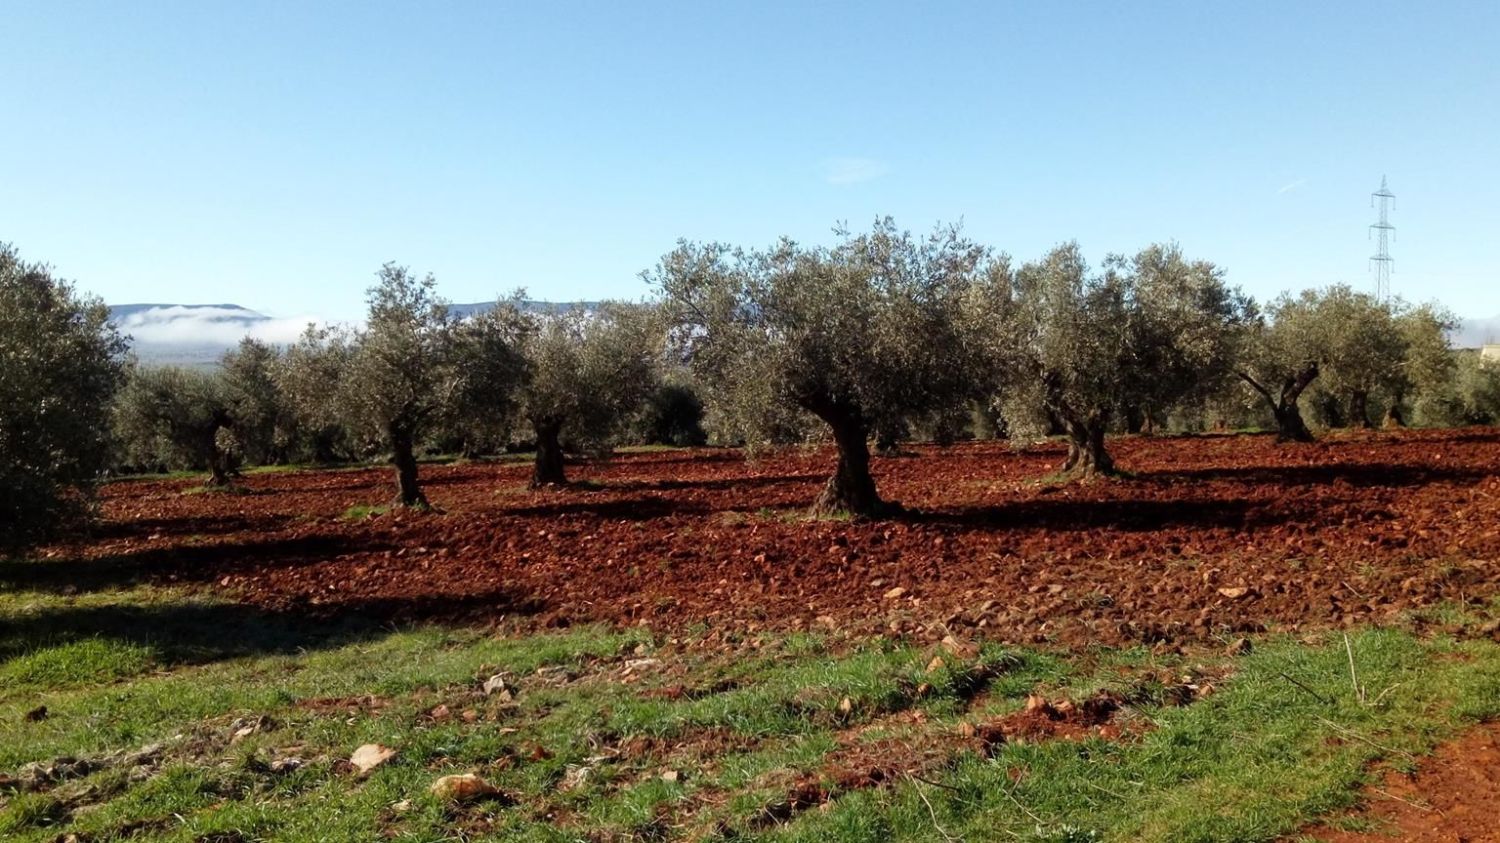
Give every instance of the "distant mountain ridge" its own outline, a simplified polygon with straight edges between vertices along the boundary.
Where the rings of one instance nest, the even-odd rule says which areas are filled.
[[[264,319],[271,318],[233,303],[211,304],[136,303],[131,304],[109,305],[110,318],[116,322],[153,311],[223,311],[225,318]]]

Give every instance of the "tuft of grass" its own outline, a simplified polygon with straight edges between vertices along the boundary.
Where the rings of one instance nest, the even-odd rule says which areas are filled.
[[[66,821],[69,815],[66,805],[62,801],[47,793],[23,793],[11,797],[0,815],[0,834],[8,835],[53,828]]]
[[[341,516],[344,520],[355,521],[371,519],[388,513],[392,507],[388,505],[352,505]]]
[[[0,663],[0,684],[20,688],[62,688],[90,684],[105,684],[127,677],[138,675],[150,669],[155,664],[155,651],[148,646],[96,637],[92,637],[51,646],[41,646]]]

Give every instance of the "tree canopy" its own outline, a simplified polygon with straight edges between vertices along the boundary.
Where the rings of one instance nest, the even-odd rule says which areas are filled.
[[[1005,260],[992,263],[979,304],[984,317],[975,320],[987,343],[991,377],[1002,398],[1011,435],[1029,440],[1055,421],[1067,435],[1070,449],[1062,471],[1083,476],[1116,472],[1104,438],[1113,417],[1129,410],[1163,410],[1227,370],[1235,335],[1246,318],[1248,299],[1224,284],[1221,271],[1209,262],[1187,260],[1175,245],[1152,245],[1132,257],[1110,256],[1099,273],[1091,272],[1076,243],[1067,244],[1013,271]]]
[[[170,366],[133,368],[115,404],[113,419],[115,432],[127,460],[138,466],[174,469],[207,469],[206,487],[228,487],[237,471],[242,453],[226,381],[220,372]]]
[[[884,218],[862,235],[841,230],[833,247],[807,247],[786,239],[765,250],[751,250],[720,244],[680,243],[647,277],[661,290],[684,355],[709,390],[710,411],[749,443],[772,441],[789,413],[809,413],[826,425],[839,449],[838,467],[814,506],[815,511],[877,515],[889,509],[879,496],[869,469],[868,434],[883,417],[903,417],[950,401],[967,390],[965,358],[971,348],[961,329],[963,301],[986,259],[986,250],[948,227],[917,238]]]
[[[125,341],[109,323],[107,310],[100,300],[78,295],[69,283],[54,278],[46,265],[25,262],[11,246],[0,243],[0,548],[19,548],[48,537],[85,510],[91,485],[107,467],[110,456],[109,407],[123,376]]]
[[[355,436],[381,445],[391,453],[397,480],[397,505],[426,506],[428,501],[419,484],[415,450],[421,438],[452,408],[461,380],[454,340],[456,321],[446,302],[435,293],[436,280],[430,275],[419,278],[407,268],[388,262],[377,274],[377,283],[369,289],[367,325],[355,334],[338,386],[336,409]]]

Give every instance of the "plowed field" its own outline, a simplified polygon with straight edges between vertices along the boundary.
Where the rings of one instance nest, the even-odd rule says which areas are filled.
[[[996,442],[917,448],[914,456],[874,460],[882,495],[915,510],[896,520],[854,523],[801,517],[833,463],[829,451],[796,450],[749,462],[733,450],[645,452],[569,467],[576,487],[536,492],[524,489],[530,466],[512,462],[423,467],[423,478],[437,513],[392,513],[358,519],[345,516],[350,507],[382,505],[392,494],[386,469],[252,474],[243,494],[183,494],[195,481],[121,481],[104,489],[104,524],[93,536],[47,551],[77,563],[47,568],[79,588],[139,579],[201,586],[274,611],[321,613],[356,611],[398,619],[500,620],[551,627],[596,620],[702,632],[710,639],[754,630],[829,627],[859,633],[895,630],[938,637],[982,627],[987,637],[1017,641],[1173,642],[1261,630],[1376,622],[1416,606],[1492,598],[1500,583],[1500,431],[1475,429],[1369,434],[1288,447],[1262,436],[1119,439],[1111,447],[1131,479],[1060,487],[1038,483],[1063,457],[1056,445],[1017,453]]]

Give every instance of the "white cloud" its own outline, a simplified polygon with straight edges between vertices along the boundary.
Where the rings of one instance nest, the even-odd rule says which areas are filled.
[[[1277,190],[1278,195],[1284,194],[1298,190],[1307,184],[1307,178],[1296,180],[1284,185]]]
[[[170,306],[152,308],[127,315],[116,321],[119,329],[136,343],[156,345],[202,345],[233,346],[247,336],[275,344],[286,344],[295,341],[309,323],[324,321],[311,317],[273,318],[245,310],[231,308]]]
[[[876,159],[864,157],[837,157],[824,160],[824,177],[826,182],[833,185],[850,185],[874,180],[888,173],[890,169],[886,162]]]

